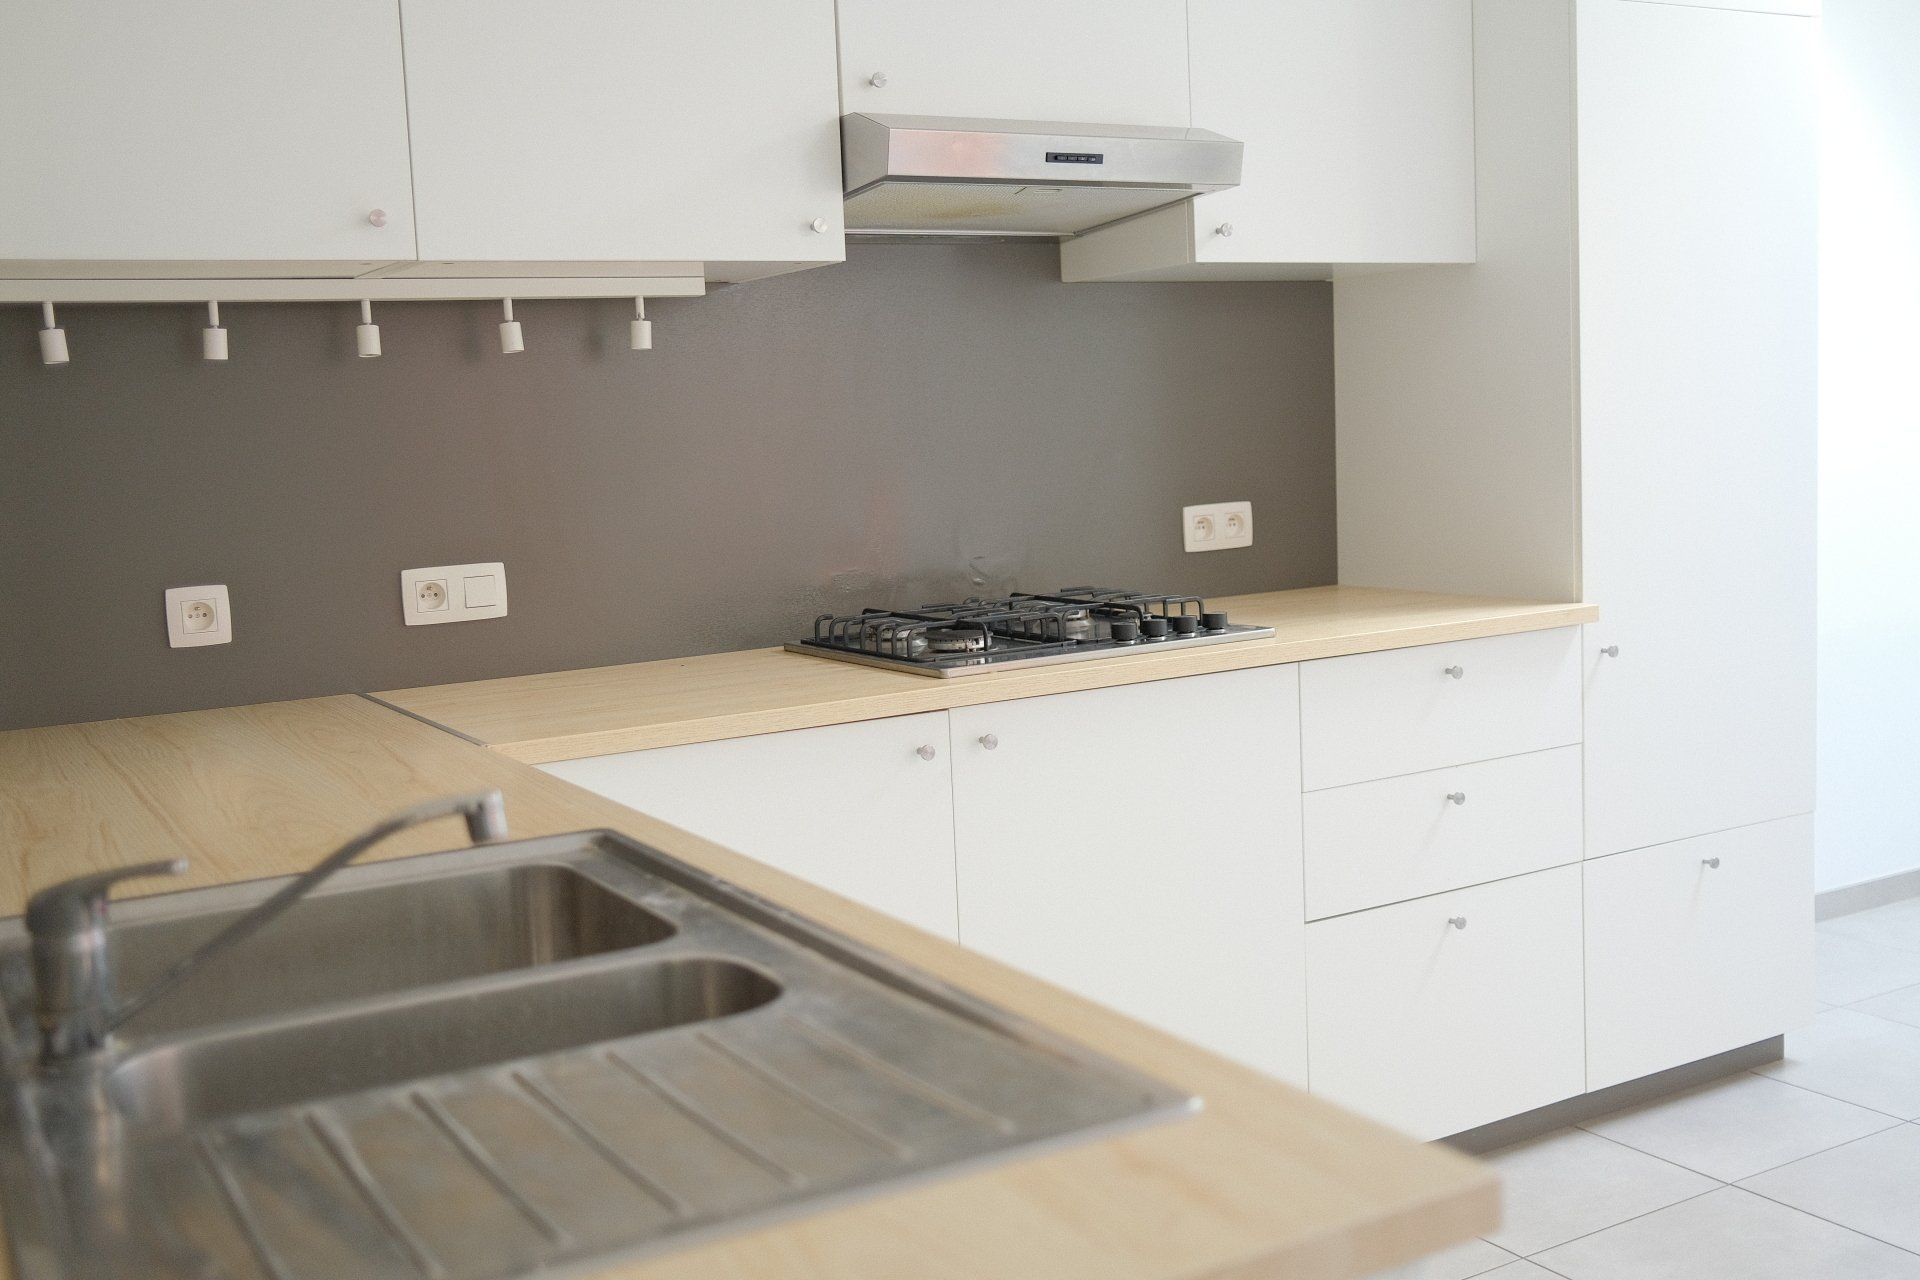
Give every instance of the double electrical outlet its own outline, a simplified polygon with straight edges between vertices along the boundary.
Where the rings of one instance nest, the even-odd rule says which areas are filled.
[[[1227,503],[1183,507],[1184,546],[1187,553],[1249,547],[1253,541],[1253,518],[1251,502]]]

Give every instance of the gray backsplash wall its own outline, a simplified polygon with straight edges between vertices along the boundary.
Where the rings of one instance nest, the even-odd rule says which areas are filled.
[[[500,356],[491,304],[395,304],[376,307],[387,355],[356,359],[353,305],[226,306],[233,359],[219,366],[199,359],[200,310],[191,306],[63,308],[74,362],[50,369],[37,362],[37,308],[0,308],[0,728],[453,681],[774,644],[804,631],[816,613],[993,590],[1096,582],[1215,594],[1328,583],[1335,575],[1330,289],[1325,284],[1059,284],[1052,245],[876,245],[852,248],[846,264],[650,305],[657,349],[629,353],[622,302],[525,302],[526,353]],[[397,574],[406,566],[504,560],[512,610],[506,619],[436,627],[401,626]],[[228,583],[236,637],[230,646],[170,650],[164,641],[164,587]],[[1181,550],[1181,505],[1243,499],[1255,503],[1255,547],[1200,555]]]

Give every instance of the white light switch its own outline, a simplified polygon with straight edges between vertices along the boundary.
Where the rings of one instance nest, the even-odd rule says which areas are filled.
[[[498,562],[428,567],[402,571],[400,576],[403,619],[406,625],[430,625],[505,616],[508,612],[504,565]]]
[[[232,641],[231,616],[227,587],[223,585],[204,585],[166,589],[164,595],[169,644],[173,648],[226,644]]]

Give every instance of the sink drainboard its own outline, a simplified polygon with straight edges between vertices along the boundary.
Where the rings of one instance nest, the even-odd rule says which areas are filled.
[[[299,1009],[192,1026],[128,1045],[119,1061],[90,1080],[42,1080],[21,1062],[22,939],[16,920],[0,924],[0,985],[8,994],[8,1104],[0,1121],[0,1194],[19,1279],[137,1276],[154,1280],[475,1280],[582,1272],[934,1174],[1184,1112],[1197,1101],[621,836],[599,831],[383,863],[342,873],[338,893],[416,892],[423,879],[557,864],[668,923],[643,945]],[[237,896],[264,896],[271,884],[189,892],[122,905],[129,922],[232,910]],[[239,1008],[229,992],[214,994],[219,1009]]]

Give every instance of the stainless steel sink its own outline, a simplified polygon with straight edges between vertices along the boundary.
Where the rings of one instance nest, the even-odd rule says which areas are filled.
[[[1170,1116],[1198,1102],[725,883],[609,832],[510,843],[350,869],[197,976],[110,1055],[55,1072],[34,1068],[23,933],[17,920],[0,923],[6,1098],[0,1112],[0,1202],[19,1279],[137,1276],[154,1280],[459,1280],[573,1273],[1038,1146]],[[282,883],[273,880],[117,904],[118,975],[130,990]]]

